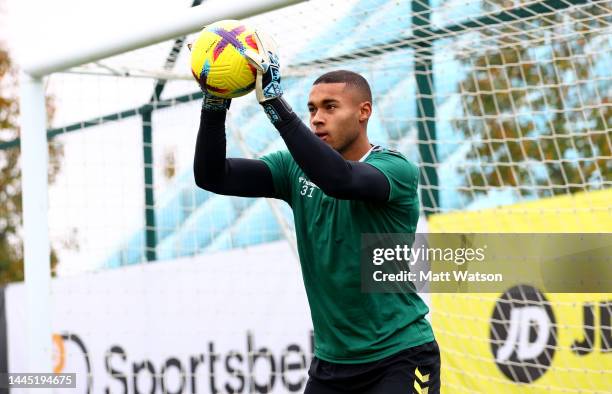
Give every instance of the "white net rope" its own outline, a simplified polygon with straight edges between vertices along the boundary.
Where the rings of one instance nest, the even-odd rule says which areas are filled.
[[[612,78],[608,68],[612,61],[612,1],[432,1],[431,8],[414,12],[410,2],[379,0],[312,1],[246,20],[267,30],[279,42],[286,99],[307,123],[306,101],[311,84],[322,72],[342,68],[360,72],[370,81],[374,95],[374,114],[369,125],[370,141],[398,150],[420,166],[423,173],[433,168],[438,180],[423,177],[420,190],[431,199],[422,213],[448,214],[510,206],[504,212],[530,221],[550,213],[576,215],[577,220],[558,222],[555,232],[571,231],[585,223],[579,214],[588,213],[610,218],[610,203],[596,203],[598,192],[612,186]],[[47,90],[54,98],[55,113],[52,125],[55,141],[64,147],[61,169],[50,189],[50,234],[59,259],[58,274],[65,275],[141,263],[153,249],[158,260],[167,260],[292,238],[292,215],[286,204],[273,201],[216,196],[195,187],[192,174],[193,150],[199,119],[199,95],[188,69],[188,53],[184,48],[169,57],[176,60],[174,67],[164,67],[175,41],[168,41],[50,76]],[[492,322],[489,309],[499,296],[475,294],[456,296],[437,295],[438,303],[457,306],[455,310],[433,307],[432,316],[445,357],[446,388],[452,393],[486,392],[487,384],[509,393],[525,388],[499,375],[489,357],[473,349],[489,349],[495,338],[485,328]],[[233,101],[227,122],[228,156],[256,158],[285,146],[251,95]],[[592,393],[605,391],[591,376],[609,377],[610,369],[563,358],[554,362],[547,371],[561,377],[556,383],[533,381],[528,389],[555,392]],[[565,295],[541,301],[563,316],[580,312],[584,302]],[[584,193],[582,202],[542,206],[516,205],[558,196],[570,197]],[[152,141],[143,145],[143,112],[152,109]],[[555,325],[578,338],[584,329],[596,328],[571,321]],[[506,362],[515,379],[534,373],[523,363]],[[146,210],[153,213],[156,244],[147,246]],[[571,351],[572,342],[558,336],[551,348],[560,353]],[[152,151],[152,177],[147,184],[143,163],[146,149]],[[412,24],[415,17],[431,18],[431,29],[413,29]],[[151,100],[158,78],[169,78],[160,97]],[[522,231],[500,220],[496,232]],[[145,188],[153,188],[154,202],[147,206]],[[460,229],[471,232],[475,223],[466,218]],[[552,361],[548,352],[535,370]],[[599,295],[591,301],[608,308]]]
[[[610,99],[612,84],[606,65],[610,60],[610,2],[600,1],[564,6],[560,11],[541,2],[434,2],[431,11],[432,29],[413,35],[410,2],[355,1],[351,2],[310,2],[256,17],[246,21],[269,30],[279,43],[287,99],[307,123],[305,103],[311,82],[326,70],[345,68],[363,73],[371,83],[374,95],[374,114],[368,129],[371,141],[398,150],[423,167],[422,196],[432,197],[423,208],[426,213],[486,208],[557,195],[607,188],[611,185]],[[56,190],[70,193],[72,211],[93,230],[111,217],[117,218],[109,228],[122,228],[115,242],[144,225],[142,158],[140,108],[149,101],[154,105],[152,127],[155,203],[158,216],[163,216],[164,204],[182,191],[191,194],[178,217],[156,223],[161,233],[191,232],[184,227],[190,213],[218,199],[195,196],[205,192],[194,190],[190,176],[194,135],[199,122],[195,86],[188,74],[188,51],[175,51],[170,57],[174,66],[164,66],[175,42],[165,42],[51,76],[48,90],[56,98],[55,131],[67,147],[87,154],[66,154]],[[233,101],[228,122],[228,156],[255,157],[284,147],[250,95]],[[244,230],[256,238],[267,230],[271,239],[290,233],[291,219],[278,221],[281,210],[262,202],[239,202],[236,198],[228,210],[226,232],[211,249],[241,246],[230,227],[255,205],[271,218],[270,228]],[[103,205],[114,201],[126,208],[108,204],[108,212],[84,219],[82,211],[99,211],[98,200],[77,194],[95,193]],[[221,233],[211,228],[210,239],[183,252],[189,254],[204,251]],[[150,101],[158,76],[170,77],[160,98]],[[59,239],[69,233],[86,234],[72,222],[74,229],[53,230]],[[65,212],[58,202],[69,200],[60,196],[51,200],[53,212]],[[168,257],[181,253],[181,245],[174,242]],[[433,168],[439,180],[428,179],[427,168]],[[122,197],[111,199],[104,196],[123,189]],[[80,126],[88,128],[83,132],[65,133]],[[423,82],[432,94],[416,89]],[[427,66],[415,71],[415,60]],[[106,181],[105,191],[92,192]],[[90,177],[85,168],[100,172]],[[425,124],[424,133],[418,131],[418,123]],[[136,262],[122,257],[120,264]],[[514,14],[520,4],[525,13]],[[108,253],[109,245],[97,248]],[[416,13],[424,18],[427,9]]]

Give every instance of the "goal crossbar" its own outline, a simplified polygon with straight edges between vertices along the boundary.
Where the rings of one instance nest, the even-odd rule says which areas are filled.
[[[143,20],[136,25],[129,26],[129,29],[116,31],[104,31],[92,36],[87,47],[77,46],[69,46],[48,54],[37,52],[30,57],[25,54],[20,62],[23,71],[34,77],[39,77],[80,65],[92,62],[128,51],[155,44],[177,37],[193,33],[201,29],[205,24],[224,19],[241,19],[267,12],[304,1],[305,0],[246,0],[234,3],[230,6],[226,0],[209,0],[198,6],[178,11],[162,17]]]

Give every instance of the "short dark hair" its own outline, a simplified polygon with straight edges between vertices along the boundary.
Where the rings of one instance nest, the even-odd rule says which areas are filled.
[[[336,70],[323,74],[314,81],[313,86],[318,84],[327,83],[345,83],[346,85],[356,89],[363,95],[363,99],[372,102],[372,95],[370,87],[366,79],[358,73],[346,70]]]

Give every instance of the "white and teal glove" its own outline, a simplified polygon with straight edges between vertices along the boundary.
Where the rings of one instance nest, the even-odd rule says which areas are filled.
[[[259,103],[263,104],[267,101],[280,97],[283,93],[280,83],[281,79],[279,59],[277,53],[276,43],[268,35],[261,31],[257,30],[253,36],[258,48],[258,52],[250,50],[245,51],[245,55],[250,64],[254,66],[257,70],[256,83],[256,95]]]
[[[245,55],[250,64],[254,66],[257,70],[256,83],[256,94],[258,102],[261,104],[266,114],[272,123],[277,125],[291,119],[295,116],[290,106],[282,97],[283,91],[281,85],[280,65],[275,42],[268,36],[264,33],[256,30],[254,37],[258,48],[258,52],[250,51],[246,51]]]

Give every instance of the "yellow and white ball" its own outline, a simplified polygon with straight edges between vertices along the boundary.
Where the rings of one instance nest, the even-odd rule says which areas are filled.
[[[255,86],[256,69],[249,63],[244,55],[245,51],[249,50],[257,52],[258,50],[254,37],[255,30],[239,21],[233,20],[223,20],[207,26],[201,31],[191,47],[191,67],[192,73],[202,89],[215,96],[226,98],[233,98],[242,96],[253,90]]]

